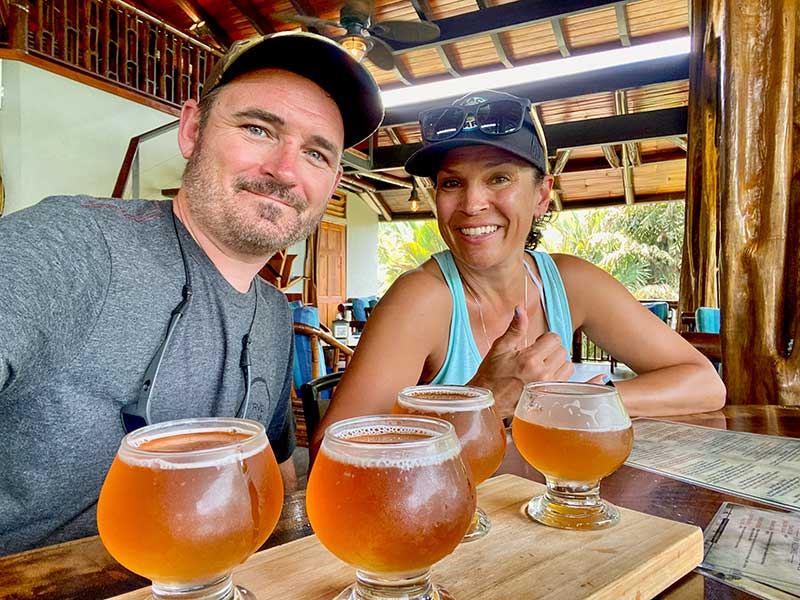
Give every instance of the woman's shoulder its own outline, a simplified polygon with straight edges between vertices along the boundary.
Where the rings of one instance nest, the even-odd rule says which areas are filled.
[[[413,294],[432,298],[443,294],[447,294],[447,287],[443,276],[436,262],[431,258],[419,266],[403,273],[397,278],[386,294],[399,295]]]

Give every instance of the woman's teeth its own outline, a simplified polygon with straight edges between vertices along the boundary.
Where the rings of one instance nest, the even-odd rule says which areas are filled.
[[[460,229],[461,233],[468,236],[473,236],[482,235],[494,232],[498,229],[498,226],[493,225],[491,226],[485,226],[468,228],[464,228]]]

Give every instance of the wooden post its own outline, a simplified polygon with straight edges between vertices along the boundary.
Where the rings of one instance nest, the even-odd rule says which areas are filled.
[[[727,3],[721,49],[720,190],[721,257],[720,261],[723,373],[731,403],[800,405],[800,329],[798,289],[800,282],[800,106],[800,0],[741,0]]]
[[[693,312],[699,306],[718,307],[717,274],[718,236],[718,166],[719,152],[717,127],[719,104],[718,93],[722,4],[721,0],[692,0],[692,27],[688,132],[685,230],[678,313]]]
[[[27,0],[11,0],[8,5],[9,11],[9,22],[10,48],[24,52],[28,52],[28,21],[30,8]]]

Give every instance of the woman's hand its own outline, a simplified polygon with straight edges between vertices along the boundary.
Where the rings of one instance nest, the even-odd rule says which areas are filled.
[[[537,381],[567,381],[574,372],[574,368],[558,334],[546,333],[538,337],[531,345],[525,346],[525,335],[528,325],[527,315],[519,307],[515,307],[515,313],[505,333],[496,339],[469,384],[490,389],[494,395],[497,409],[501,417],[512,416],[525,383]]]

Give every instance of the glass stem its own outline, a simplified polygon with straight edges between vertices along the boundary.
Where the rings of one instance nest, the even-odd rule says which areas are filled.
[[[234,600],[237,598],[236,593],[236,589],[233,585],[231,575],[229,574],[213,582],[206,584],[193,586],[179,585],[171,585],[161,584],[154,582],[151,588],[153,600]]]
[[[403,577],[392,578],[382,575],[358,570],[356,573],[355,600],[433,600],[437,597],[430,579],[430,568],[420,573],[407,575]]]

